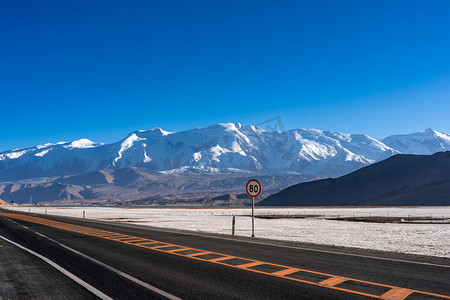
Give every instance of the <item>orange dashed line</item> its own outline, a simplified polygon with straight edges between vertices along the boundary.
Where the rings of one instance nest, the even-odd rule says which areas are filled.
[[[236,266],[236,267],[243,268],[248,268],[260,265],[265,264],[264,262],[256,261],[253,262],[244,264]]]
[[[208,260],[208,261],[213,262],[220,262],[222,261],[232,259],[237,257],[231,256],[223,256],[225,257],[221,257],[213,259]]]
[[[127,236],[128,237],[124,237],[114,238],[117,240],[123,242],[130,242],[132,240],[140,240],[139,238]]]
[[[96,235],[100,237],[105,237],[118,235],[115,233],[97,233]]]
[[[134,245],[145,248],[150,249],[154,249],[151,245],[156,243],[154,242],[150,242],[152,243],[147,243],[133,244]]]
[[[347,280],[348,280],[347,278],[343,277],[332,277],[321,282],[319,283],[327,286],[334,286]]]
[[[235,266],[242,269],[254,267],[261,265],[264,265],[265,263],[266,262],[259,261],[255,261],[253,262],[241,265]]]
[[[124,239],[128,239],[132,238],[131,236],[123,235],[119,235],[111,237],[118,240]]]
[[[93,235],[91,236],[93,236],[106,239],[111,239],[115,237],[116,236],[106,235],[107,236],[95,234]]]
[[[108,237],[101,237],[101,238],[114,241],[120,242],[120,240],[114,239],[116,238]],[[94,236],[97,237],[99,236]]]
[[[398,288],[393,288],[381,296],[383,300],[384,299],[395,300],[400,300],[404,299],[410,295],[413,291],[408,289]]]
[[[102,237],[100,238],[104,238],[106,239],[120,241],[121,236],[105,236],[107,237]],[[101,236],[96,235],[95,236],[99,237]]]
[[[202,252],[195,253],[184,255],[183,256],[189,257],[193,257],[203,255],[210,254],[213,252],[205,251],[200,251]]]
[[[283,276],[298,272],[299,271],[301,271],[301,269],[295,268],[287,268],[287,269],[279,271],[272,273],[274,275]]]
[[[152,247],[150,248],[154,249],[158,249],[158,250],[162,248],[168,247],[172,247],[177,245],[167,244],[167,245],[163,245]]]
[[[135,243],[135,245],[141,246],[139,245],[153,244],[158,242],[155,241],[145,241],[141,243]]]
[[[183,256],[190,257],[198,256],[201,255],[210,254],[213,252],[205,251],[200,251],[200,252],[188,254],[183,255]],[[194,250],[196,250],[195,248]]]
[[[403,299],[412,293],[432,296],[446,299],[450,299],[448,296],[413,290],[355,279],[340,277],[332,275],[308,270],[300,269],[274,264],[233,256],[191,248],[187,248],[182,246],[164,243],[166,245],[151,247],[151,245],[160,242],[151,240],[143,243],[130,243],[125,239],[138,240],[142,238],[105,231],[99,230],[94,234],[92,228],[74,225],[70,225],[61,222],[48,220],[40,218],[17,214],[9,213],[0,213],[3,216],[53,227],[105,239],[158,251],[175,255],[203,261],[215,263],[229,267],[239,269],[267,275],[281,277],[290,280],[312,285],[341,291],[380,299],[392,299],[394,300]],[[351,280],[355,282],[369,284],[375,286],[392,288],[388,292],[380,296],[352,290],[341,288],[336,285],[346,280]],[[290,277],[283,277],[296,272],[303,272],[323,275],[332,277],[319,283],[304,280]],[[265,264],[283,268],[284,269],[273,273],[251,269],[249,267],[258,265]],[[226,260],[235,259],[233,258],[245,260],[252,262],[241,265],[235,266],[227,264]],[[220,257],[213,259],[208,259],[197,257],[206,254],[220,255]],[[184,250],[191,250],[198,251],[197,253],[187,254],[178,253]],[[180,249],[164,250],[167,247],[180,247]]]
[[[131,240],[125,241],[129,243],[141,242],[148,241],[144,239],[133,239]]]
[[[119,242],[123,242],[123,243],[127,242],[126,239],[116,238],[111,238],[109,239],[115,241]]]
[[[179,249],[168,250],[164,252],[171,253],[172,253],[180,251],[190,250],[190,248],[181,248]]]
[[[129,241],[123,241],[121,242],[127,244],[132,245],[137,245],[137,244],[133,242],[133,240]]]

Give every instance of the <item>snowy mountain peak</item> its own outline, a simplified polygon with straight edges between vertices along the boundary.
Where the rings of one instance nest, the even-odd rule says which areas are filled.
[[[65,146],[65,147],[70,149],[77,148],[92,148],[103,145],[102,143],[97,143],[93,142],[88,139],[80,139],[70,143],[69,145]]]
[[[219,123],[208,127],[205,129],[209,129],[208,128],[212,130],[223,131],[223,130],[228,131],[236,131],[240,129],[241,128],[241,124],[239,123],[234,123],[229,122],[225,123]]]
[[[170,135],[168,134],[173,134],[173,132],[169,132],[162,129],[158,127],[153,128],[151,131],[155,131],[160,133],[163,136]]]
[[[418,132],[410,134],[397,135],[393,135],[386,138],[381,141],[388,146],[397,150],[402,153],[419,154],[425,154],[429,155],[437,152],[450,150],[450,135],[443,133],[437,131],[430,128],[428,128],[422,132]]]
[[[148,130],[138,130],[132,133],[138,136],[148,136],[154,134],[152,135],[164,136],[169,135],[175,133],[173,132],[166,131],[158,127],[155,127],[155,128]]]
[[[45,144],[36,146],[37,149],[41,149],[45,148],[56,145],[51,143],[47,143]],[[66,142],[61,142],[64,143]]]

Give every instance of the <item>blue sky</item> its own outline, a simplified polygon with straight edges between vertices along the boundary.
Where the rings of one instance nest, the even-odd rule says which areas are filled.
[[[132,131],[157,127],[170,131],[178,131],[225,122],[255,124],[280,116],[286,129],[313,128],[351,133],[366,133],[378,139],[391,134],[421,131],[428,127],[450,134],[450,1],[167,1],[43,1],[3,1],[0,7],[1,46],[0,51],[0,151],[50,142],[66,141],[84,138],[106,143],[119,140]]]

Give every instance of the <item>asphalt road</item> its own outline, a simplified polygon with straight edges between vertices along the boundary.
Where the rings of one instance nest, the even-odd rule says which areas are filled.
[[[73,299],[98,299],[79,285],[56,270],[38,258],[0,239],[0,299],[64,299],[66,295],[71,295]],[[0,234],[4,236],[5,230],[0,225]]]
[[[203,234],[78,219],[30,214],[22,214],[40,219],[24,219],[0,216],[0,236],[5,237],[46,257],[113,299],[160,299],[178,297],[184,299],[371,299],[365,294],[394,299],[444,299],[424,292],[450,296],[450,260],[443,259],[320,246]],[[25,286],[26,297],[17,298],[43,299],[42,294],[33,293],[33,286],[41,286],[46,283],[59,287],[54,293],[64,293],[66,299],[96,297],[87,291],[50,267],[11,245],[7,245],[8,250],[29,257],[19,262],[17,258],[6,268],[0,262],[0,268],[7,270],[0,278]],[[39,268],[44,275],[39,278],[32,276],[25,281],[15,274],[14,268]],[[0,245],[9,244],[0,239]],[[3,256],[9,261],[12,255]],[[7,248],[0,248],[0,254]],[[27,282],[34,282],[28,287]]]

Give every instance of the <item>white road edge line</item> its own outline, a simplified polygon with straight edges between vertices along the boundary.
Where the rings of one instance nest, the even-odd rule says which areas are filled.
[[[47,258],[23,246],[0,235],[0,238],[9,243],[35,256],[39,258],[56,269],[57,270],[77,283],[98,297],[105,300],[113,300],[113,299],[81,279]]]
[[[115,268],[97,260],[66,245],[59,242],[51,238],[46,236],[10,219],[7,220],[18,225],[40,236],[45,238],[54,243],[70,251],[91,261],[119,275],[137,284],[171,300],[182,300],[179,298],[158,288],[151,285],[141,280],[123,272]],[[110,299],[112,298],[107,298]]]

